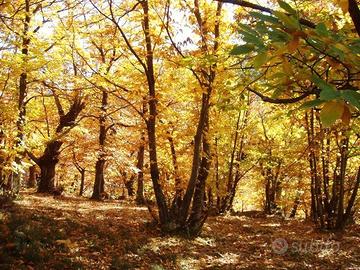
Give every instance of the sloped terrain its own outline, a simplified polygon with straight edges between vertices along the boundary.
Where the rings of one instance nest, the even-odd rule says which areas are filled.
[[[210,217],[201,236],[193,240],[170,236],[164,236],[151,222],[151,218],[146,208],[125,202],[114,201],[96,202],[81,198],[63,197],[48,197],[32,193],[24,193],[12,204],[8,203],[1,206],[0,219],[0,269],[157,269],[315,269],[360,269],[360,228],[357,224],[349,228],[345,234],[339,234],[318,232],[309,224],[294,220],[284,220],[272,217],[254,217],[238,216]]]

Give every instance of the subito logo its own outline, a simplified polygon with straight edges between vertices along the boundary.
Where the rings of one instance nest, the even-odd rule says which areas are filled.
[[[286,240],[282,238],[276,238],[272,243],[272,249],[274,253],[281,255],[285,253],[288,249],[288,244]]]

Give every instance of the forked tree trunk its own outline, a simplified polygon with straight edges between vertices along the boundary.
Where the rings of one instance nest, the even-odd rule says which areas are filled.
[[[41,172],[40,176],[40,180],[38,188],[38,192],[51,194],[55,192],[55,179],[56,165],[59,161],[60,149],[63,143],[62,141],[58,140],[53,140],[47,143],[45,150],[43,154],[40,158],[35,157],[31,152],[26,152],[30,157],[40,168]],[[58,138],[64,135],[63,130],[66,127],[73,127],[76,119],[81,111],[85,106],[80,97],[77,94],[66,115],[64,112],[59,99],[57,95],[54,93],[55,104],[56,104],[60,118],[59,123],[56,129],[56,137]]]
[[[340,130],[333,130],[329,132],[323,128],[320,119],[313,109],[310,114],[306,113],[305,119],[309,145],[309,162],[311,174],[311,215],[314,222],[320,229],[337,230],[342,230],[346,225],[348,220],[352,218],[355,198],[359,187],[359,170],[353,181],[348,181],[352,178],[347,174],[349,143],[349,134],[348,130],[345,126]],[[338,153],[332,161],[330,152]],[[330,173],[330,164],[333,164],[333,171],[332,176]],[[345,194],[345,189],[350,190]],[[345,186],[350,184],[350,187]]]
[[[175,200],[173,200],[173,205],[169,208],[167,200],[159,181],[159,170],[157,156],[156,121],[157,113],[157,98],[155,84],[152,41],[151,34],[148,0],[139,2],[142,8],[143,14],[143,20],[142,24],[145,41],[146,55],[143,61],[132,46],[115,17],[112,15],[111,20],[114,23],[127,44],[128,48],[143,68],[147,80],[148,92],[149,115],[146,120],[148,138],[150,165],[150,173],[154,192],[158,208],[159,224],[161,228],[164,232],[170,232],[189,231],[189,217],[191,204],[193,200],[195,188],[197,184],[202,186],[206,179],[207,173],[205,173],[203,179],[199,179],[199,175],[201,154],[201,146],[203,142],[203,136],[206,119],[208,117],[212,85],[214,81],[215,75],[214,69],[216,65],[211,66],[208,70],[204,69],[197,73],[192,70],[203,90],[201,109],[199,120],[194,140],[194,149],[193,160],[190,179],[185,194],[179,204],[174,207]],[[198,1],[194,0],[195,9],[194,13],[199,23],[199,27],[203,30],[204,26],[201,20]],[[215,27],[215,33],[214,52],[218,50],[219,23],[219,19]],[[206,44],[206,33],[202,31],[202,42],[203,40],[202,50],[207,51]],[[222,3],[218,3],[218,7],[216,15],[220,16]],[[202,192],[203,188],[200,188],[198,192]],[[197,234],[201,230],[195,230]]]
[[[189,219],[189,235],[199,235],[202,229],[204,223],[207,217],[208,212],[205,208],[205,194],[206,180],[209,174],[211,163],[211,156],[210,145],[206,135],[209,130],[209,116],[207,115],[205,120],[205,124],[203,133],[202,157],[196,185],[193,200],[192,210]]]

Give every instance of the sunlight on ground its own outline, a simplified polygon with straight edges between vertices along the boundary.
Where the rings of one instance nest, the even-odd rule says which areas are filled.
[[[179,259],[177,263],[181,270],[199,270],[200,268],[200,261],[190,257],[185,258]]]
[[[233,253],[228,253],[220,254],[222,253],[217,253],[218,256],[217,257],[213,256],[206,256],[206,257],[201,259],[202,263],[207,263],[208,266],[220,266],[231,265],[229,264],[235,265],[239,260],[241,255]]]
[[[282,225],[279,223],[264,223],[259,226],[266,227],[279,227]]]
[[[193,242],[199,245],[203,246],[207,246],[214,247],[216,246],[215,239],[213,238],[206,238],[202,237],[198,237],[194,239]]]
[[[172,237],[157,237],[159,238],[154,238],[150,239],[150,242],[144,246],[143,247],[142,249],[147,250],[145,249],[150,250],[156,253],[157,252],[158,252],[163,248],[176,247],[182,245],[181,240],[180,238]]]

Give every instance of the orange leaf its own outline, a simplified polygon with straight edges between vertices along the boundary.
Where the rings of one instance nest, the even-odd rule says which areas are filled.
[[[349,8],[349,1],[347,0],[337,0],[338,4],[341,8],[344,14],[348,12]]]
[[[344,110],[341,118],[344,125],[347,126],[350,124],[351,114],[349,107],[346,104],[344,107]]]
[[[293,38],[287,45],[289,52],[291,53],[295,52],[299,45],[299,36],[294,36]]]

